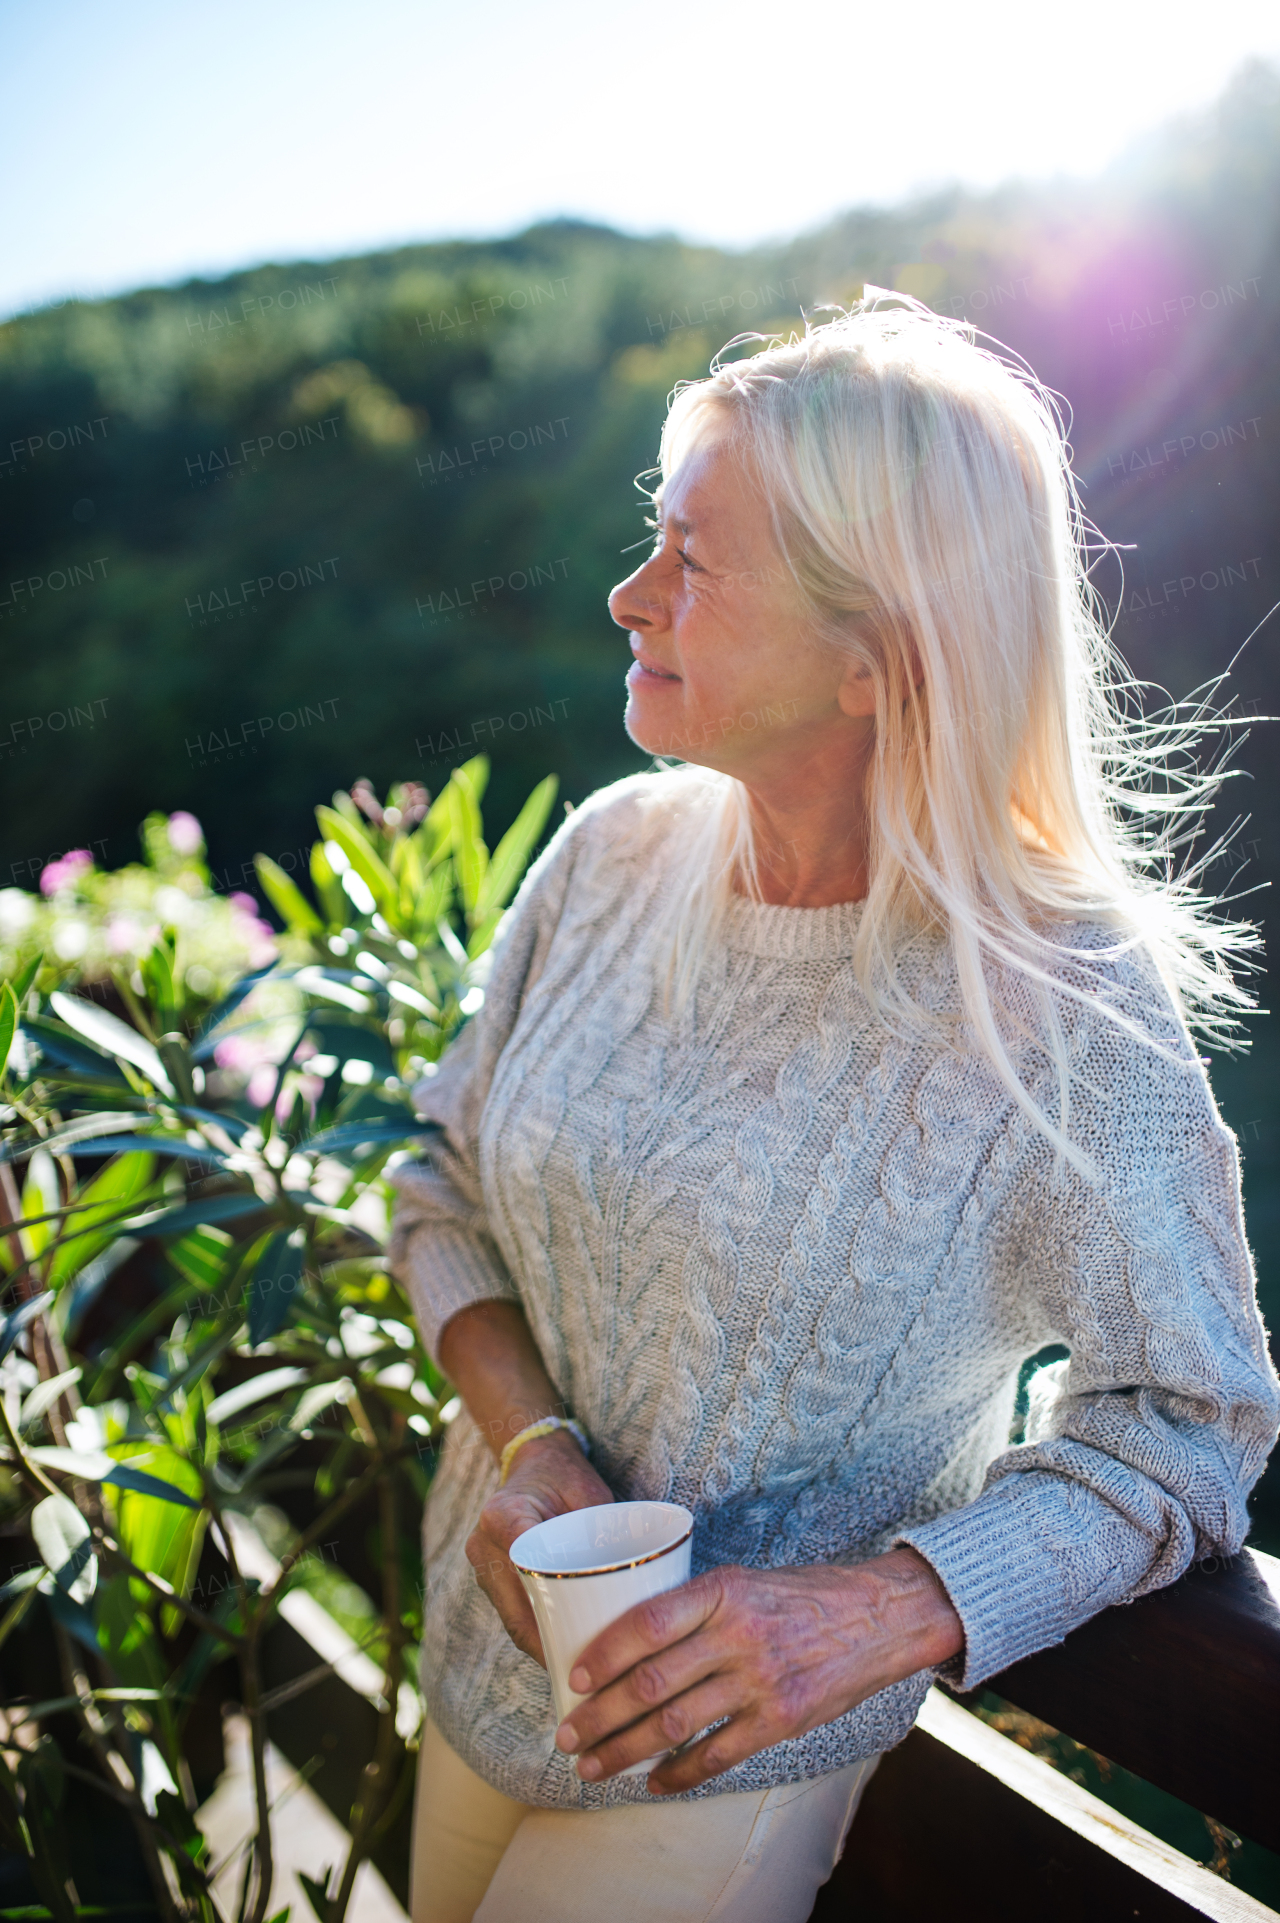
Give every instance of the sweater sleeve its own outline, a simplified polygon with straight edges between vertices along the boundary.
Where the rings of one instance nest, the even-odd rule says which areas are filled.
[[[428,1353],[438,1359],[440,1337],[447,1322],[459,1311],[483,1300],[520,1300],[487,1220],[478,1159],[479,1127],[498,1059],[509,1039],[521,1005],[541,973],[566,898],[587,810],[568,816],[525,876],[495,938],[483,1005],[454,1038],[442,1056],[435,1074],[419,1082],[413,1090],[416,1113],[437,1127],[424,1154],[396,1169],[388,1178],[396,1196],[388,1254],[389,1266],[406,1288]]]
[[[1072,1174],[1054,1183],[1040,1163],[994,1212],[978,1252],[985,1287],[1037,1294],[1044,1319],[1071,1354],[1056,1370],[1034,1434],[991,1463],[978,1499],[900,1534],[934,1566],[963,1622],[966,1650],[940,1673],[959,1688],[972,1689],[1016,1660],[1057,1642],[1100,1610],[1172,1583],[1198,1558],[1238,1553],[1248,1530],[1246,1499],[1277,1436],[1280,1390],[1268,1353],[1244,1227],[1236,1140],[1220,1119],[1194,1054],[1177,1066],[1134,1043],[1112,1044],[1105,1086],[1117,1092],[1098,1109],[1092,1145],[1103,1179],[1093,1188]]]

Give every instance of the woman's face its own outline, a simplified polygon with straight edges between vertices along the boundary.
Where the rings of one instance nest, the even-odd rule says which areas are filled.
[[[629,632],[635,661],[626,676],[628,699],[624,722],[629,737],[644,751],[705,765],[751,782],[786,768],[792,775],[816,749],[849,747],[851,717],[875,713],[871,689],[815,641],[801,598],[776,546],[764,497],[719,442],[690,453],[660,492],[658,541],[650,558],[609,596],[610,615]]]

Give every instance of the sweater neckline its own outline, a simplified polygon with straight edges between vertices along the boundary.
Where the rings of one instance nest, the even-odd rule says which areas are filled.
[[[735,893],[731,896],[723,926],[723,937],[728,948],[770,958],[802,961],[836,959],[852,955],[864,902],[843,902],[815,908],[786,906],[756,902]]]

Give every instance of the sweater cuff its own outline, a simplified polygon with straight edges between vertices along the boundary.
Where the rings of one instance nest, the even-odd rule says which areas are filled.
[[[933,1567],[960,1618],[965,1636],[964,1650],[938,1669],[937,1675],[953,1689],[973,1690],[1013,1663],[1059,1641],[1093,1611],[1071,1607],[1064,1591],[1062,1565],[1049,1540],[1055,1532],[1046,1526],[1046,1494],[1054,1504],[1042,1477],[1012,1475],[966,1506],[900,1532],[893,1541],[913,1547]],[[1115,1599],[1100,1596],[1097,1608]]]
[[[460,1311],[483,1301],[520,1301],[519,1295],[499,1261],[488,1255],[473,1233],[440,1223],[408,1230],[394,1251],[394,1270],[409,1294],[423,1343],[434,1362],[439,1365],[439,1340],[447,1323]]]

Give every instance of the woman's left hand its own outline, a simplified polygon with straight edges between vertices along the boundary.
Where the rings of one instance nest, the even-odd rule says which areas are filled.
[[[560,1750],[579,1753],[578,1773],[586,1781],[600,1781],[645,1758],[685,1743],[714,1722],[722,1725],[657,1767],[647,1781],[651,1793],[668,1794],[689,1790],[767,1747],[831,1721],[874,1693],[924,1668],[941,1665],[964,1647],[961,1623],[932,1567],[914,1550],[904,1545],[866,1563],[759,1570],[729,1566],[708,1572],[688,1584],[632,1608],[586,1647],[569,1680],[575,1692],[591,1695],[556,1732]]]

